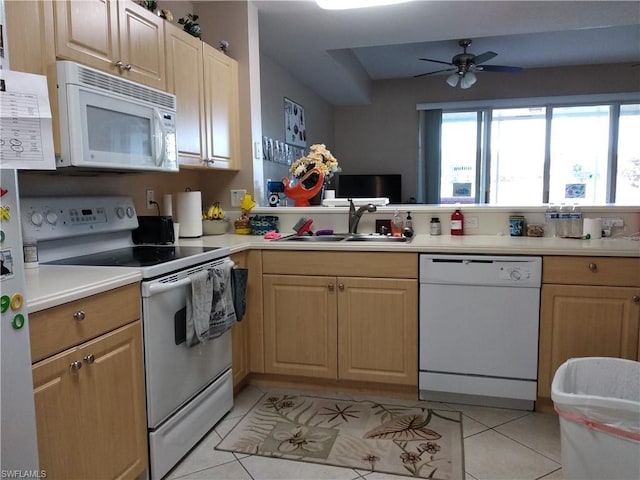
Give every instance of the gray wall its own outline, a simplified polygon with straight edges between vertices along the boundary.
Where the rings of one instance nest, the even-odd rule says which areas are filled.
[[[454,102],[487,99],[563,96],[606,93],[640,92],[640,68],[631,68],[628,64],[619,65],[574,66],[566,68],[544,69],[533,69],[517,74],[480,73],[476,84],[468,90],[455,89],[447,85],[445,76],[436,76],[373,82],[372,101],[370,105],[335,107],[335,148],[333,152],[340,161],[343,173],[402,173],[403,191],[403,201],[416,194],[418,120],[417,103]]]
[[[284,96],[304,107],[307,127],[307,147],[316,143],[324,143],[334,154],[334,132],[333,107],[327,102],[295,79],[276,63],[265,55],[260,55],[260,70],[262,125],[262,131],[263,135],[279,141],[284,141]],[[264,171],[264,179],[280,180],[288,175],[288,165],[265,161],[263,165]]]

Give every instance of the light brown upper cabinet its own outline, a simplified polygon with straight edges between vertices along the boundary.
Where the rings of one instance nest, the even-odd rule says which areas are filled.
[[[53,2],[56,52],[57,58],[72,60],[108,73],[120,75],[124,78],[162,90],[166,90],[164,36],[165,20],[129,0],[60,0]]]
[[[236,61],[210,46],[172,25],[166,25],[165,44],[167,55],[167,89],[177,97],[177,140],[181,167],[201,168],[238,169],[239,133],[239,119],[238,66]]]

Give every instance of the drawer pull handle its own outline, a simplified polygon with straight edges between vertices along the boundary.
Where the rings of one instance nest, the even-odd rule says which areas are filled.
[[[82,367],[82,363],[79,361],[75,361],[70,363],[70,370],[72,373],[81,369]]]
[[[94,363],[95,361],[95,357],[93,354],[89,354],[83,358],[86,363],[89,364],[89,365]]]
[[[597,264],[595,263],[590,263],[588,267],[590,271],[594,272],[597,271]]]
[[[329,283],[331,284],[328,284],[328,290],[330,291],[334,291],[334,287],[335,288],[333,283]]]
[[[345,287],[343,283],[339,283],[338,286],[339,290],[343,291],[345,288]]]
[[[74,313],[73,316],[75,320],[80,321],[84,320],[86,317],[86,315],[84,311],[81,310]]]
[[[635,303],[640,303],[640,296],[636,295],[635,294],[632,298],[632,301]]]
[[[126,66],[122,61],[118,60],[115,64],[116,67],[122,71],[129,71],[133,68],[132,67],[130,64],[126,64]]]

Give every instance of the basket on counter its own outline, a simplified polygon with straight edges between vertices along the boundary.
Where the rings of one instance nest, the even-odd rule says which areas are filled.
[[[263,235],[271,231],[278,231],[278,225],[279,219],[277,216],[267,215],[255,215],[250,217],[251,231],[251,235]]]

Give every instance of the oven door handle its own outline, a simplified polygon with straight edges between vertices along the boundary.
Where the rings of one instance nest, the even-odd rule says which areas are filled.
[[[180,280],[174,282],[168,283],[159,283],[153,284],[148,287],[148,296],[152,296],[166,292],[170,290],[188,285],[191,283],[191,278],[187,277]]]

